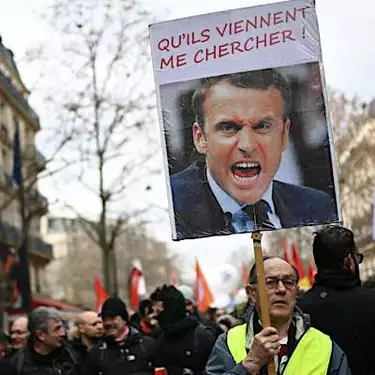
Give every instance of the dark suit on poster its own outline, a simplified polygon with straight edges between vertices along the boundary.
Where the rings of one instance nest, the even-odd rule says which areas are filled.
[[[215,235],[221,235],[235,233],[230,220],[225,216],[208,183],[204,163],[196,162],[177,174],[171,176],[171,184],[177,239],[183,239],[205,237]],[[300,226],[304,224],[322,224],[337,221],[337,211],[331,197],[324,192],[315,189],[289,184],[274,180],[272,196],[276,212],[280,219],[282,228],[288,228]]]

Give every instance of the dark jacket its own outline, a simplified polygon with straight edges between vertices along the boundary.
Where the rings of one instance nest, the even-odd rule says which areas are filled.
[[[375,348],[374,344],[375,334],[375,291],[358,286],[356,276],[343,269],[341,270],[326,271],[317,274],[315,280],[313,287],[302,296],[299,305],[306,312],[310,314],[312,325],[330,336],[333,340],[337,342],[347,355],[349,364],[354,375],[364,375],[375,374]]]
[[[157,346],[156,342],[153,338],[142,335],[131,326],[130,330],[124,341],[120,342],[116,342],[112,340],[107,339],[89,351],[82,369],[82,375],[111,375],[154,374],[154,364],[157,353]]]
[[[158,359],[157,363],[159,367],[166,367],[168,375],[180,375],[188,373],[199,374],[203,374],[206,362],[214,345],[216,338],[210,327],[205,326],[198,321],[196,317],[188,315],[180,321],[163,328],[163,332],[157,340],[159,349]]]
[[[32,349],[29,348],[20,350],[9,360],[10,364],[15,368],[17,375],[49,375],[53,374],[60,375],[79,375],[79,365],[78,360],[74,352],[69,345],[64,345],[64,346],[56,350],[52,353],[48,355],[41,355],[37,353]]]
[[[70,342],[72,348],[75,352],[78,359],[79,363],[83,363],[86,357],[88,352],[88,348],[84,345],[80,339],[75,339]]]
[[[248,371],[241,363],[237,364],[230,352],[227,343],[227,334],[222,334],[218,339],[207,363],[206,370],[206,375],[249,375]],[[309,327],[308,316],[302,314],[300,310],[296,308],[295,317],[289,333],[288,346],[290,350],[289,358],[291,357],[298,341],[298,337],[304,333]],[[332,351],[327,375],[350,375],[351,373],[347,363],[346,356],[337,344],[333,342]],[[248,333],[247,342],[252,342],[254,335],[260,332],[261,328],[259,324],[253,324],[259,320],[254,308],[250,308],[250,316],[248,326]],[[267,371],[266,366],[260,370],[260,375],[266,375]]]
[[[194,238],[234,233],[230,220],[226,217],[209,186],[206,175],[205,164],[201,162],[196,162],[181,172],[171,176],[171,184],[177,239]],[[307,224],[322,224],[334,222],[338,220],[336,207],[330,196],[324,192],[314,189],[285,183],[274,180],[272,196],[276,212],[283,228],[289,228]]]
[[[210,328],[216,338],[221,334],[224,333],[224,332],[220,326],[213,320],[203,317],[199,312],[197,308],[194,312],[187,311],[187,315],[194,317],[198,320],[198,322]]]
[[[3,375],[17,375],[17,373],[15,367],[10,364],[9,361],[5,359],[1,359],[0,362],[0,374]]]

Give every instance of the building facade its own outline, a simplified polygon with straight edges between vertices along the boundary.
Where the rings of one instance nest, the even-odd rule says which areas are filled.
[[[28,98],[30,93],[23,83],[16,65],[12,51],[5,47],[0,36],[0,253],[3,260],[7,258],[7,254],[15,253],[16,249],[20,246],[22,235],[22,229],[18,188],[13,178],[14,136],[17,125],[19,132],[25,196],[26,216],[28,227],[29,263],[32,292],[43,295],[45,288],[45,266],[53,259],[53,250],[51,245],[42,239],[40,231],[40,218],[48,212],[48,200],[38,191],[38,176],[46,167],[46,161],[35,145],[35,137],[40,128],[39,118],[29,104]]]
[[[370,113],[362,120],[351,124],[349,129],[346,135],[337,141],[337,146],[341,151],[338,157],[340,188],[340,198],[342,209],[344,225],[352,229],[355,234],[358,248],[365,256],[363,264],[361,266],[361,276],[364,281],[375,274],[375,252],[374,219],[375,179],[375,113]],[[368,106],[371,109],[375,101]]]

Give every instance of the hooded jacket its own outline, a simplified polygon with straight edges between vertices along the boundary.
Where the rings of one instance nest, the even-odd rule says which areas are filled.
[[[187,314],[185,303],[185,299],[181,292],[174,288],[171,288],[167,297],[162,300],[164,310],[157,316],[162,333],[157,340],[159,349],[158,362],[158,367],[166,367],[168,375],[197,374],[202,374],[204,370],[206,362],[214,344],[216,338],[211,329],[200,323],[196,316]]]
[[[158,357],[158,367],[166,367],[168,375],[197,374],[203,374],[206,363],[210,353],[214,345],[216,337],[210,328],[202,324],[193,316],[187,316],[177,322],[164,326],[163,332],[158,339],[159,354]]]

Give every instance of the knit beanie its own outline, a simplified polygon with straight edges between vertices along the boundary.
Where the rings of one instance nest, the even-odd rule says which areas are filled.
[[[123,320],[127,322],[129,321],[129,317],[125,303],[119,298],[115,297],[109,297],[104,303],[101,310],[100,316],[104,319],[108,317],[120,316]]]

